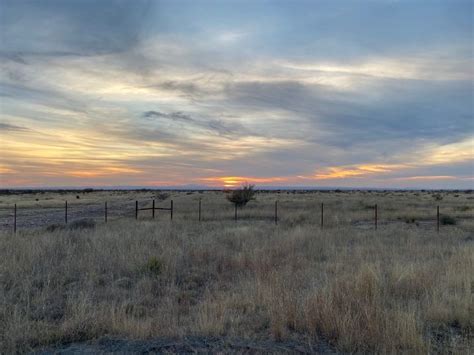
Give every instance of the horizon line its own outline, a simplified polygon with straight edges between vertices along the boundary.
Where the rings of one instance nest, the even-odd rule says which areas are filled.
[[[238,189],[242,186],[225,187],[227,186],[218,186],[196,185],[188,184],[186,185],[162,186],[132,185],[93,186],[66,186],[26,186],[0,187],[0,192],[5,191],[24,191],[28,190],[41,191],[63,191],[68,190],[75,191],[79,191],[91,189],[95,191],[126,190],[124,191],[153,190],[184,191],[221,191]],[[332,191],[336,190],[353,191],[358,191],[376,190],[381,191],[385,190],[398,191],[419,191],[423,190],[434,191],[472,191],[474,188],[455,188],[411,187],[382,187],[360,186],[309,186],[287,185],[283,186],[267,185],[254,185],[255,190],[260,191],[276,191],[280,190],[291,191],[301,190],[314,191]]]

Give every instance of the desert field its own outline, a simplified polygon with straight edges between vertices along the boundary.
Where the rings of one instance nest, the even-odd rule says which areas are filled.
[[[76,350],[99,339],[154,342],[154,351],[179,351],[298,352],[351,352],[470,353],[474,346],[474,192],[463,191],[258,191],[255,200],[236,212],[222,191],[140,191],[35,191],[23,194],[3,192],[0,196],[0,349],[7,353],[56,349],[74,344]],[[169,211],[157,210],[153,219],[151,210],[140,211],[135,220],[135,200],[141,208],[150,208],[154,199],[157,207],[168,208],[173,200],[173,220]],[[13,204],[17,206],[17,232],[13,233]],[[437,205],[440,209],[440,229],[437,233]],[[65,223],[65,201],[68,201],[68,224]],[[323,229],[321,225],[321,204],[324,204]],[[278,205],[278,220],[275,224],[275,201]],[[376,204],[377,208],[377,229],[374,218]],[[105,223],[105,201],[108,215]]]

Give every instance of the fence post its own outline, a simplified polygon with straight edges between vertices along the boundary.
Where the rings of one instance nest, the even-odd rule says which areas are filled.
[[[237,204],[234,204],[234,220],[237,221]]]
[[[135,218],[137,221],[138,217],[138,201],[136,201],[135,206]]]
[[[107,202],[105,202],[104,209],[104,213],[105,223],[107,223],[107,216],[108,218],[107,213],[108,213],[107,206]]]
[[[324,203],[321,203],[321,218],[320,222],[321,228],[322,229],[324,225]]]
[[[16,233],[17,227],[17,206],[15,203],[14,208],[14,233]]]
[[[152,217],[154,220],[155,216],[155,199],[153,199],[152,208]]]
[[[170,219],[173,220],[173,200],[171,200],[170,213]]]
[[[275,225],[279,224],[278,223],[278,201],[275,201],[275,217],[274,215],[275,221]]]
[[[437,231],[439,234],[440,226],[440,219],[439,204],[437,207]]]
[[[201,221],[201,197],[199,200],[199,205],[198,212],[199,210],[198,216],[198,220]]]
[[[69,223],[68,222],[68,208],[67,199],[65,202],[65,224]]]
[[[374,216],[375,226],[375,230],[377,230],[378,218],[378,211],[377,204],[375,204],[374,209]]]

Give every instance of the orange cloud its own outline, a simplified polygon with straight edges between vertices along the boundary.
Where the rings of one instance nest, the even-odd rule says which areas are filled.
[[[397,164],[388,165],[370,164],[366,164],[364,165],[349,166],[337,167],[330,167],[326,169],[322,172],[317,173],[309,178],[320,180],[333,179],[341,179],[355,177],[362,177],[368,175],[379,173],[385,173],[390,172],[397,169],[405,167],[405,165]]]
[[[411,176],[409,177],[404,177],[391,179],[394,180],[455,180],[460,178],[453,176]]]
[[[90,170],[78,170],[69,172],[67,175],[75,177],[88,178],[116,175],[129,174],[137,174],[142,172],[141,170],[124,167],[107,167],[103,168],[94,168]]]
[[[12,174],[16,172],[16,171],[8,167],[4,166],[0,166],[0,174]]]

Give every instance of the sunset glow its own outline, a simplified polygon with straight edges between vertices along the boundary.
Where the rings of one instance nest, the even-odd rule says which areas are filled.
[[[269,178],[245,177],[231,176],[233,177],[223,177],[207,178],[203,178],[202,181],[207,184],[211,184],[211,186],[222,186],[226,188],[233,188],[248,184],[253,185],[272,185],[276,183],[282,183],[290,181],[284,178],[275,177]]]
[[[179,187],[184,186],[234,188],[246,183],[259,186],[473,188],[474,160],[473,66],[471,5],[458,0],[428,4],[423,1],[341,2],[276,2],[270,6],[264,2],[150,1],[117,2],[113,0],[94,2],[44,0],[36,2],[3,0],[0,6],[0,187],[117,186]]]

